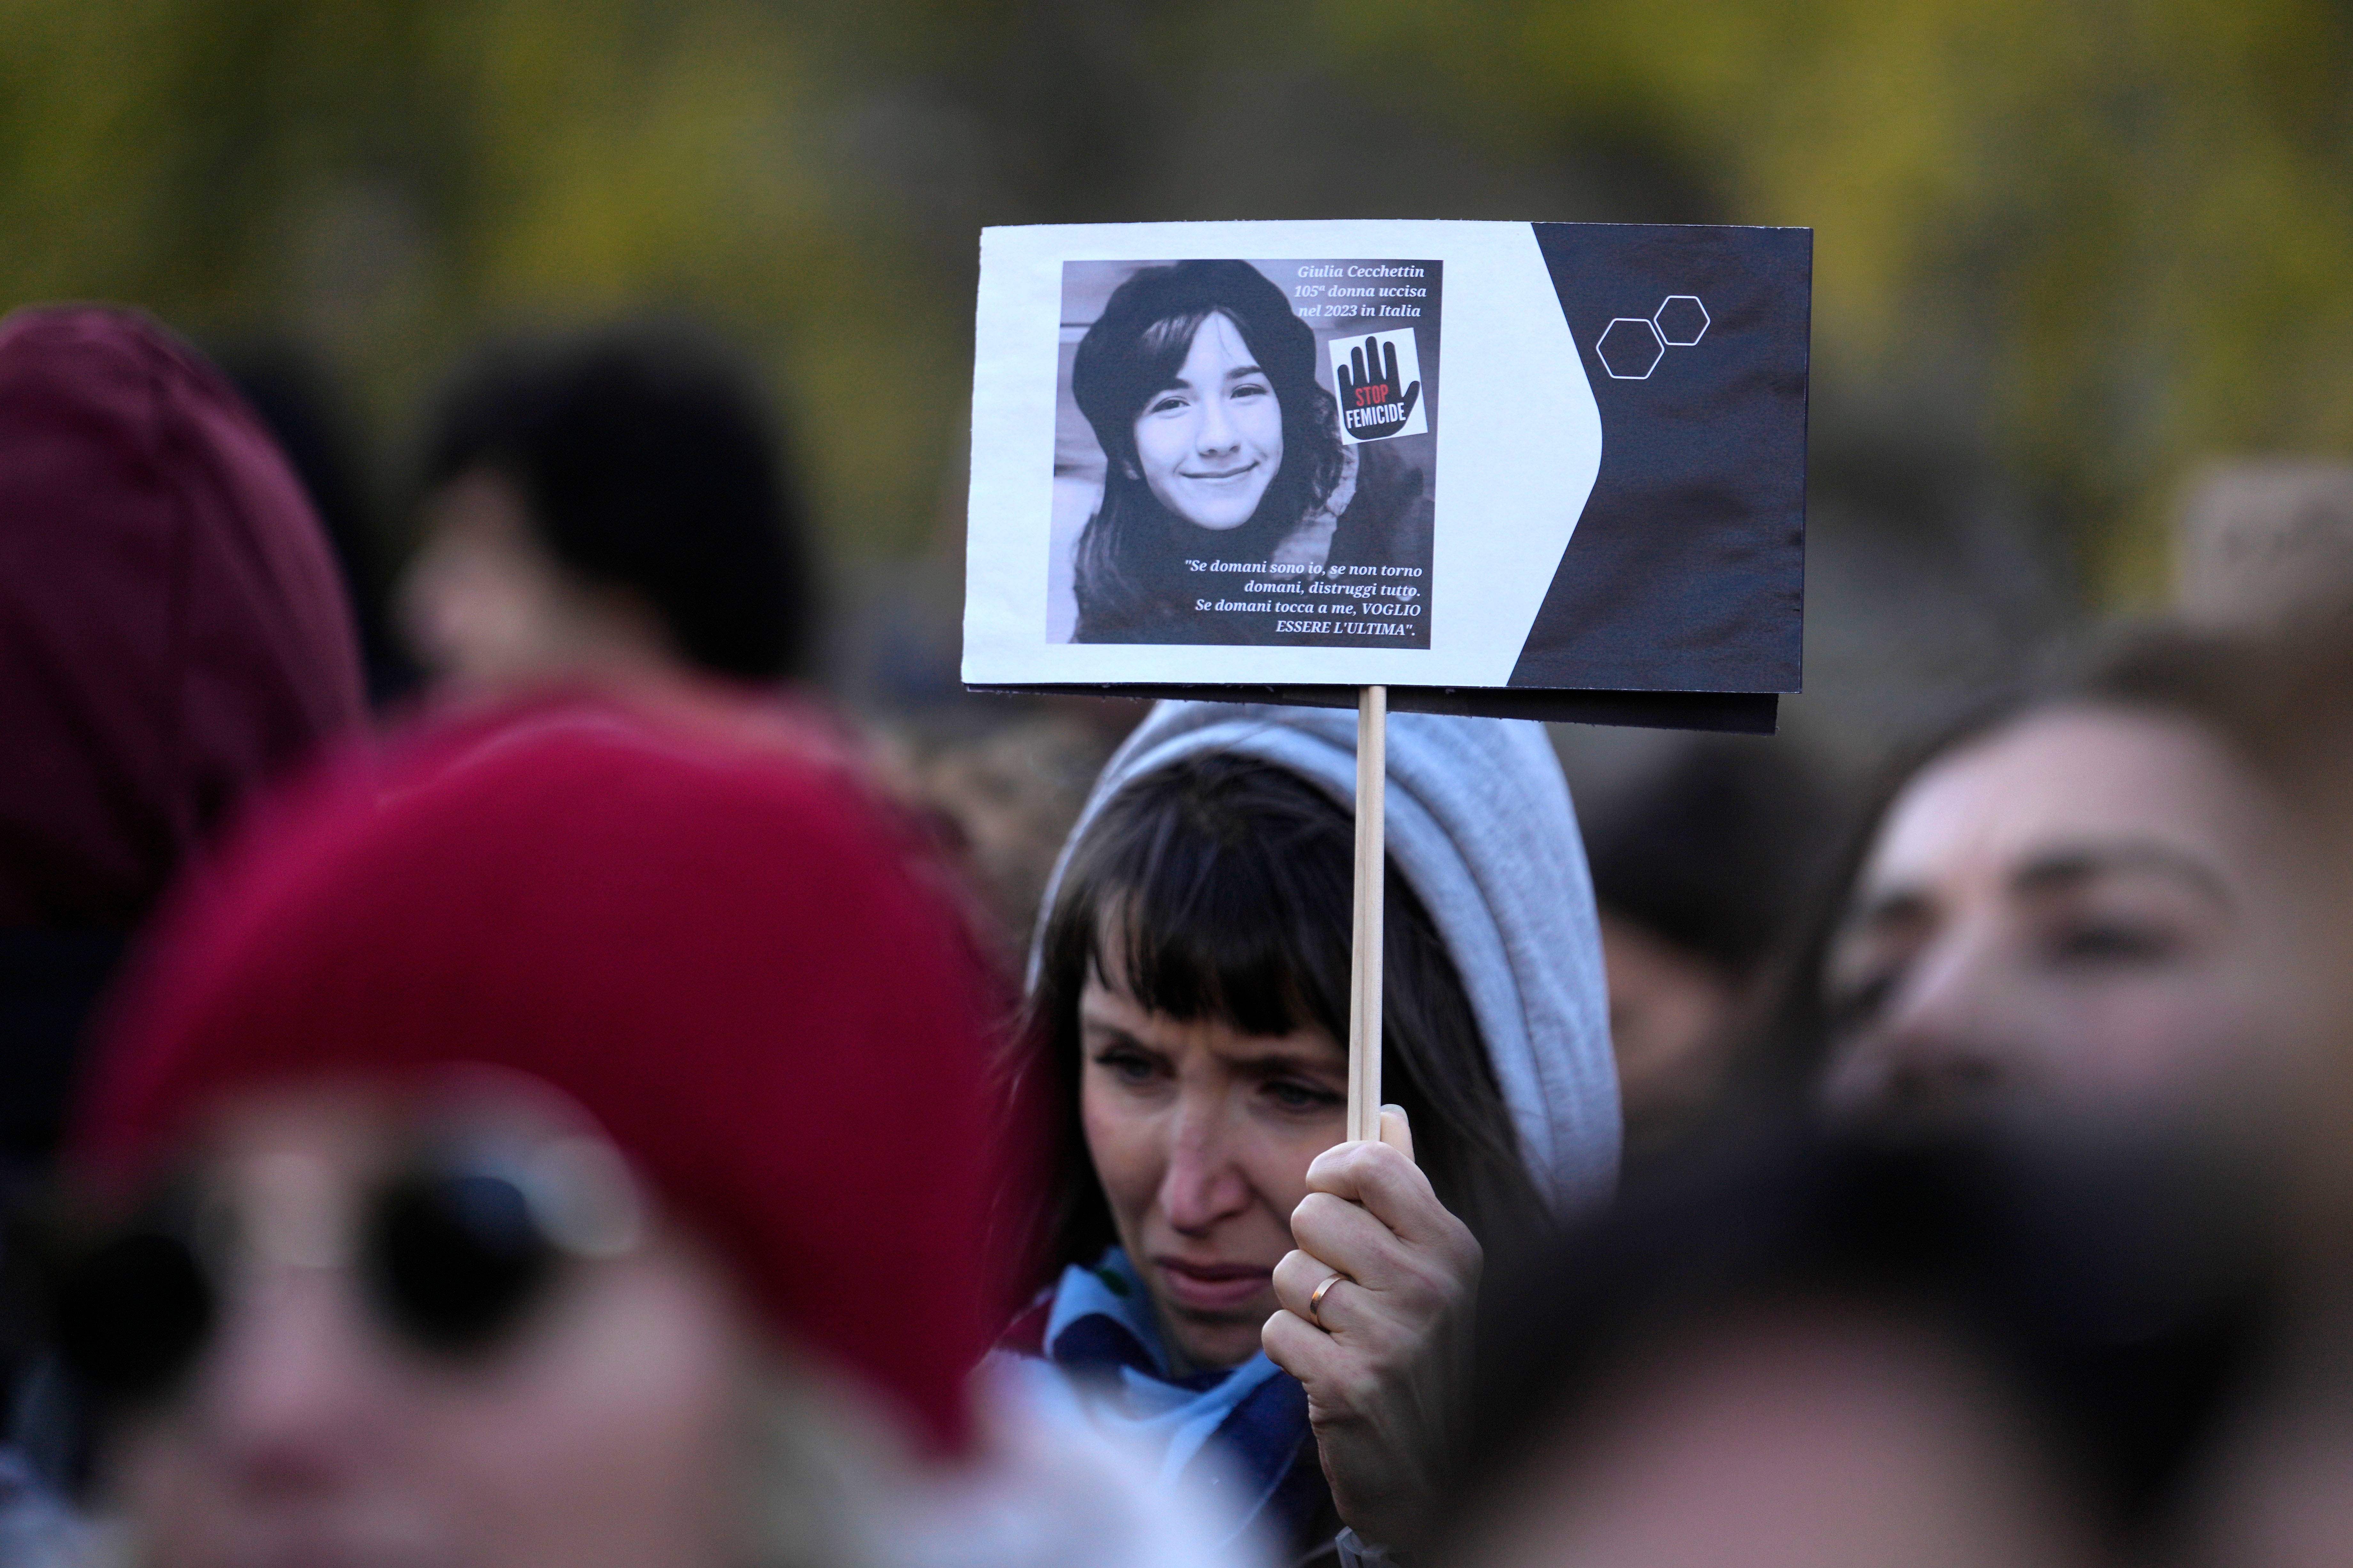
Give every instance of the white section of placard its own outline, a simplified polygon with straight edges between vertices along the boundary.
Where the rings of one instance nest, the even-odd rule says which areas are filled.
[[[1591,490],[1601,456],[1600,416],[1532,228],[1522,223],[1348,220],[1037,226],[984,230],[976,330],[963,678],[972,685],[1150,684],[1504,686]],[[1259,347],[1276,297],[1314,335],[1312,374]],[[1090,338],[1093,380],[1073,367]],[[1354,369],[1369,338],[1379,368]],[[1309,403],[1325,411],[1313,430],[1299,424]],[[1342,381],[1357,422],[1343,431]]]

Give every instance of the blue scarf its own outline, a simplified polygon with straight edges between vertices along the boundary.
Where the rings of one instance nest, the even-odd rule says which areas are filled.
[[[1053,1290],[1042,1338],[1043,1363],[1028,1352],[1014,1352],[1028,1366],[1050,1373],[1096,1424],[1119,1432],[1160,1455],[1162,1484],[1187,1482],[1230,1498],[1240,1517],[1283,1541],[1297,1533],[1322,1500],[1321,1479],[1302,1386],[1261,1352],[1237,1366],[1177,1377],[1168,1371],[1148,1292],[1122,1250],[1113,1247],[1092,1268],[1067,1267]],[[1306,1472],[1293,1475],[1303,1458]]]

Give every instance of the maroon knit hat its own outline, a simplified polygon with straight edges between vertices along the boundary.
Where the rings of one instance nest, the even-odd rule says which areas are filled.
[[[76,1144],[84,1173],[119,1184],[152,1168],[193,1118],[240,1089],[337,1073],[411,1079],[465,1063],[505,1067],[554,1085],[596,1119],[679,1214],[729,1260],[775,1326],[885,1392],[942,1446],[963,1438],[965,1377],[983,1350],[998,1300],[984,1253],[984,1215],[997,1183],[984,1057],[1002,999],[941,881],[913,838],[842,768],[608,700],[569,696],[541,700],[413,739],[392,762],[351,763],[249,837],[172,912],[103,1055]]]
[[[84,307],[22,310],[0,321],[0,931],[36,926],[127,930],[141,921],[185,858],[258,784],[364,718],[353,634],[343,586],[310,503],[277,446],[216,371],[150,320],[130,312]]]

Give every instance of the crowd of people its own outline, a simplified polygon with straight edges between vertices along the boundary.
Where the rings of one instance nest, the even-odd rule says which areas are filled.
[[[812,679],[823,596],[771,413],[723,352],[645,329],[496,348],[450,384],[414,478],[421,543],[381,606],[272,400],[136,313],[54,308],[0,324],[0,1564],[184,1568],[1058,1568],[1066,1565],[2323,1564],[2353,1549],[2353,646],[2322,595],[2273,616],[2208,585],[2201,612],[2113,634],[1956,714],[1925,715],[1916,748],[1861,799],[1775,740],[1682,742],[1581,824],[1551,737],[1534,723],[1411,714],[1389,721],[1380,1136],[1345,1139],[1356,720],[1345,711],[1210,703],[1008,709],[1008,732],[1051,737],[1019,765],[980,742],[880,731]]]

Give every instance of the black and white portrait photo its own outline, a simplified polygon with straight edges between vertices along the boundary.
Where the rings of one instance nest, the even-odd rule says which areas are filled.
[[[1065,261],[1047,607],[1048,642],[1426,647],[1429,640],[1441,265],[1434,260]]]

